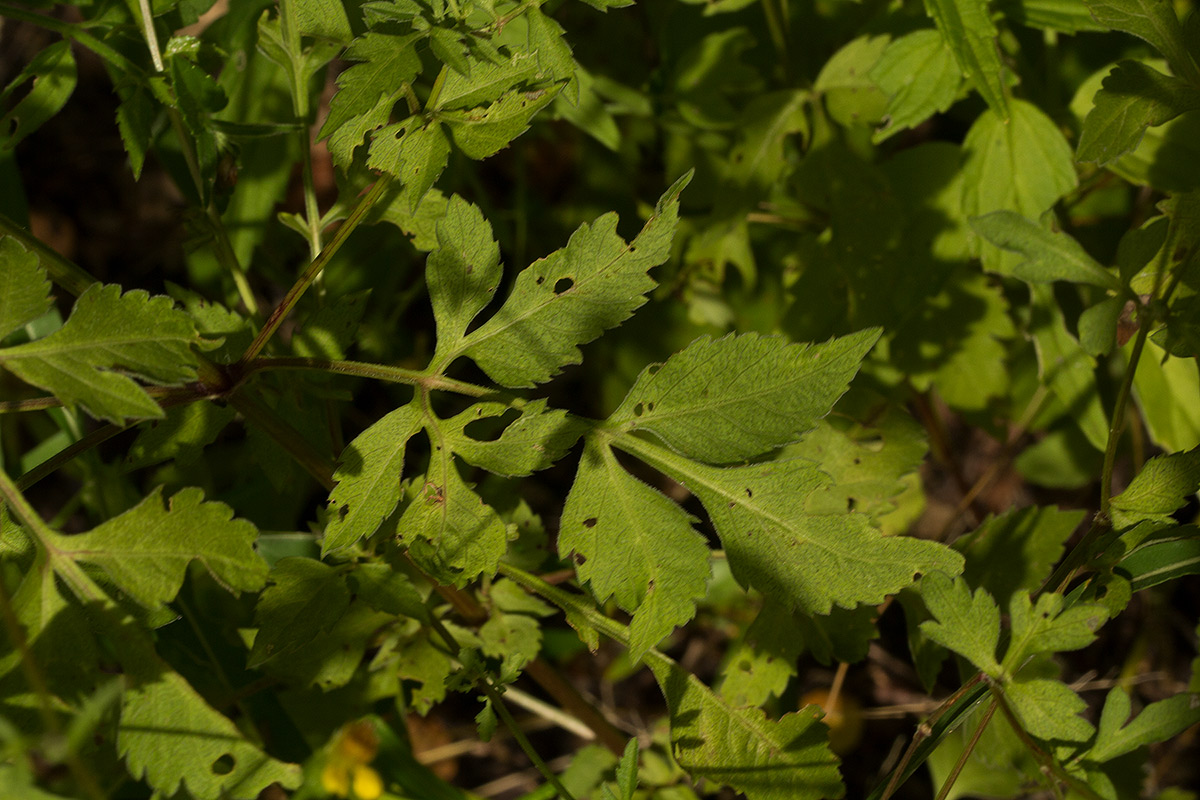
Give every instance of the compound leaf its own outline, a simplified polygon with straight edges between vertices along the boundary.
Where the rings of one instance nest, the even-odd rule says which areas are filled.
[[[1188,497],[1196,493],[1200,486],[1200,447],[1188,451],[1158,456],[1148,461],[1140,472],[1123,492],[1111,500],[1111,512],[1114,526],[1118,529],[1125,529],[1143,521],[1170,522],[1170,514],[1183,505]]]
[[[496,382],[509,387],[529,387],[548,380],[562,367],[582,360],[578,346],[591,341],[607,329],[620,324],[645,302],[644,294],[656,285],[646,272],[667,259],[677,220],[679,194],[691,179],[690,171],[665,192],[640,234],[629,244],[616,234],[617,215],[608,214],[574,232],[567,246],[530,265],[517,276],[511,295],[493,317],[465,338],[457,353],[468,355]]]
[[[759,707],[735,708],[703,684],[699,679],[667,657],[651,650],[646,659],[668,703],[674,757],[691,774],[735,789],[751,800],[814,800],[843,796],[844,790],[837,767],[838,759],[829,751],[827,727],[820,723],[820,712],[814,705],[771,721]]]
[[[135,779],[143,779],[164,796],[173,796],[182,782],[194,797],[227,797],[233,800],[253,800],[273,782],[289,788],[297,788],[302,778],[300,766],[275,760],[248,741],[230,720],[213,709],[178,673],[167,671],[157,679],[125,692],[117,736],[117,748]]]
[[[678,626],[684,624],[694,616],[696,601],[705,596],[709,574],[709,551],[704,537],[693,529],[694,519],[670,499],[628,474],[620,465],[608,445],[589,438],[564,510],[558,544],[561,557],[575,557],[578,579],[589,582],[594,596],[602,603],[614,596],[619,606],[634,615],[630,625],[630,655],[636,660]]]
[[[965,580],[951,578],[941,573],[927,575],[920,583],[920,594],[926,606],[935,619],[920,623],[920,630],[932,640],[964,657],[979,669],[995,678],[1001,674],[1001,668],[995,657],[1000,635],[1000,612],[991,596],[981,588],[972,594]]]
[[[495,440],[477,439],[467,429],[472,425],[497,420],[512,412],[507,403],[479,403],[441,425],[448,446],[465,461],[495,474],[511,477],[523,476],[551,466],[569,450],[587,428],[582,421],[561,410],[547,408],[545,398],[530,402],[523,407],[518,418],[506,426]]]
[[[826,415],[858,370],[860,362],[879,337],[880,329],[870,329],[815,345],[788,344],[785,339],[747,334],[715,340],[702,337],[663,363],[646,368],[608,422],[625,433],[641,429],[653,433],[683,455],[711,463],[743,461],[799,439]]]
[[[450,144],[443,127],[435,122],[424,124],[421,118],[411,117],[404,121],[388,126],[372,135],[367,167],[394,175],[404,183],[400,202],[406,203],[408,213],[414,211],[445,169],[450,153]]]
[[[705,506],[723,544],[734,576],[743,586],[755,588],[789,606],[813,614],[827,614],[834,604],[848,609],[866,603],[875,604],[913,582],[918,574],[939,570],[957,574],[962,569],[962,556],[939,544],[906,537],[885,537],[872,527],[867,515],[841,512],[815,511],[806,506],[810,497],[826,488],[832,480],[810,461],[799,459],[728,468],[703,465],[641,440],[623,436],[616,444],[661,470],[693,491]]]
[[[203,501],[203,491],[194,487],[182,489],[164,505],[160,486],[135,507],[83,534],[56,537],[56,549],[63,555],[101,567],[121,590],[143,606],[154,609],[174,598],[182,585],[188,565],[194,560],[202,563],[218,583],[233,592],[258,590],[265,583],[268,567],[252,548],[258,532],[251,522],[234,518],[232,510],[224,503]]]
[[[499,246],[493,237],[492,228],[477,207],[453,194],[447,205],[445,215],[437,224],[438,249],[431,252],[427,260],[425,276],[437,326],[437,346],[439,351],[447,352],[460,342],[468,326],[492,299],[502,277]]]
[[[1166,75],[1138,61],[1122,59],[1103,81],[1102,88],[1095,94],[1093,107],[1084,122],[1077,151],[1077,159],[1082,162],[1094,162],[1102,166],[1137,147],[1148,127],[1162,125],[1183,113],[1200,107],[1200,90],[1178,78]]]
[[[26,251],[19,241],[9,235],[0,238],[0,340],[20,327],[47,312],[51,308],[50,285],[35,253]]]
[[[0,363],[25,381],[49,391],[65,403],[82,405],[91,415],[120,423],[127,417],[163,417],[163,410],[125,371],[155,382],[176,383],[195,379],[197,360],[190,347],[201,342],[191,319],[166,297],[151,297],[141,290],[121,294],[119,286],[94,284],[79,296],[71,315],[62,328],[34,342],[0,349]]]
[[[437,119],[444,123],[459,149],[469,158],[478,160],[486,158],[507,147],[512,140],[524,133],[531,118],[540,110],[553,101],[559,90],[558,85],[546,88],[510,91],[488,105],[465,110],[443,110],[436,112]]]
[[[1026,659],[1035,654],[1046,652],[1059,652],[1080,649],[1092,643],[1096,639],[1095,632],[1107,618],[1108,612],[1105,606],[1098,604],[1080,604],[1064,609],[1064,597],[1058,594],[1041,594],[1034,605],[1027,591],[1013,594],[1009,607],[1011,630],[1010,644],[1002,662],[1002,668],[1014,674]]]
[[[997,31],[990,18],[986,0],[926,0],[926,7],[962,70],[974,83],[994,114],[1007,121],[1010,109],[1004,91],[1003,81],[1004,69],[996,44]]]
[[[1082,756],[1087,761],[1106,762],[1146,745],[1164,741],[1173,737],[1200,721],[1200,698],[1194,693],[1183,693],[1149,704],[1133,720],[1129,719],[1132,710],[1129,692],[1121,687],[1115,687],[1108,693],[1099,721],[1096,738],[1090,750]]]
[[[323,548],[325,552],[349,546],[376,531],[385,518],[395,510],[402,493],[401,478],[407,441],[422,427],[422,412],[418,406],[410,404],[394,410],[356,437],[342,452],[334,478],[338,482],[328,497],[330,518],[325,530]]]
[[[1018,264],[1012,271],[1014,277],[1034,283],[1047,283],[1060,280],[1094,285],[1118,291],[1122,285],[1120,279],[1093,259],[1074,238],[1064,233],[1051,231],[1012,210],[999,210],[983,216],[972,219],[971,224],[975,231],[996,246],[1023,256],[1026,260]]]

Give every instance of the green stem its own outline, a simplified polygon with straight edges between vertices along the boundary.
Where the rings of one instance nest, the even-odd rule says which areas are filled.
[[[156,72],[162,73],[165,69],[160,50],[149,0],[139,0],[139,7],[142,29]]]
[[[46,245],[4,214],[0,214],[0,233],[13,237],[27,249],[35,253],[52,281],[75,296],[82,294],[88,287],[99,282],[85,271]],[[0,4],[0,14],[3,14],[3,6]]]
[[[965,747],[959,757],[938,794],[936,800],[944,800],[949,794],[995,712],[998,705],[994,700],[988,707]]]
[[[259,355],[285,319],[315,279],[320,274],[357,226],[386,191],[392,180],[392,176],[386,174],[379,177],[368,193],[362,198],[328,243],[302,274],[272,313],[255,339],[239,360],[237,367],[242,369]]]
[[[309,95],[302,65],[303,54],[298,20],[296,18],[295,0],[280,0],[279,7],[281,30],[285,44],[289,52],[291,68],[289,72],[290,86],[294,114],[302,126],[298,133],[302,162],[302,173],[305,208],[305,220],[311,261],[316,259],[322,248],[320,214],[316,196],[311,149],[311,133],[309,127]]]
[[[334,464],[331,459],[322,455],[294,428],[255,398],[242,391],[229,397],[229,403],[249,422],[261,428],[279,444],[314,478],[328,491],[332,489],[335,483],[333,479]]]
[[[1148,335],[1148,325],[1143,324],[1139,328],[1126,370],[1119,391],[1111,420],[1101,477],[1100,513],[1103,519],[1109,520],[1112,492],[1112,477],[1119,440],[1124,427],[1126,410],[1137,369]]]
[[[144,70],[136,64],[130,61],[122,54],[84,30],[81,24],[60,20],[26,10],[8,3],[0,3],[0,16],[29,23],[57,33],[67,39],[75,42],[99,56],[112,65],[124,71],[144,85],[147,77]]]
[[[1057,761],[1031,738],[1012,710],[1002,690],[993,683],[989,687],[995,702],[1009,723],[1013,731],[1040,764],[1047,774],[1052,775],[1071,789],[1089,800],[1101,800],[1103,799],[1086,784],[1067,773]]]

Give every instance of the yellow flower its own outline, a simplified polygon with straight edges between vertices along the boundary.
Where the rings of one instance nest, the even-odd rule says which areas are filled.
[[[322,785],[325,790],[340,797],[352,797],[356,800],[378,800],[384,789],[381,777],[369,764],[374,758],[378,749],[378,737],[372,725],[364,722],[357,722],[344,727],[335,738],[321,776]]]

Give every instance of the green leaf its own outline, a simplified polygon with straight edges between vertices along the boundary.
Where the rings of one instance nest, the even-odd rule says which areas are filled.
[[[1156,534],[1140,544],[1121,559],[1118,565],[1119,569],[1130,576],[1132,593],[1184,576],[1200,573],[1200,531],[1193,525],[1171,527],[1168,531]]]
[[[251,668],[256,668],[270,661],[292,657],[331,630],[346,611],[350,602],[350,592],[339,571],[314,559],[290,557],[279,560],[271,571],[269,578],[271,584],[262,594],[255,610],[255,623],[259,628],[246,664]]]
[[[435,122],[423,124],[421,118],[411,117],[403,122],[388,126],[372,134],[368,164],[369,168],[391,174],[402,180],[404,187],[403,198],[410,212],[414,211],[445,169],[450,153],[450,143],[442,126]]]
[[[1066,328],[1066,322],[1050,286],[1033,284],[1030,288],[1034,307],[1030,325],[1038,360],[1040,378],[1054,393],[1094,447],[1102,452],[1106,447],[1109,433],[1108,418],[1101,403],[1095,375],[1095,361]]]
[[[837,767],[837,758],[829,751],[827,728],[819,722],[820,712],[814,705],[771,721],[760,708],[734,708],[673,661],[652,651],[647,661],[668,703],[673,753],[680,765],[694,776],[736,789],[750,800],[814,800],[842,796],[844,790]]]
[[[577,230],[566,247],[529,266],[517,276],[511,295],[493,317],[465,338],[457,352],[471,357],[496,382],[508,387],[527,387],[549,380],[561,367],[581,361],[578,346],[591,341],[607,329],[620,324],[645,302],[644,294],[656,285],[646,272],[667,259],[677,219],[679,194],[691,179],[690,171],[665,193],[639,235],[628,245],[616,232],[617,215],[609,214]]]
[[[329,139],[329,148],[336,165],[344,169],[353,162],[353,151],[361,144],[366,133],[388,123],[392,106],[403,94],[403,86],[412,82],[422,68],[415,46],[420,34],[397,35],[369,32],[353,42],[343,55],[344,59],[356,63],[337,77],[338,90],[331,99],[329,114],[319,133],[319,139]]]
[[[994,9],[1002,12],[1005,18],[1014,22],[1045,30],[1052,30],[1071,34],[1082,31],[1102,31],[1106,29],[1093,19],[1084,0],[1000,0],[992,5]]]
[[[972,126],[963,144],[966,157],[962,170],[964,214],[969,217],[981,216],[997,210],[1010,210],[1036,220],[1063,195],[1077,185],[1073,153],[1057,125],[1036,106],[1026,101],[1015,99],[1010,102],[1011,119],[1006,121],[992,110],[984,111]],[[1003,265],[1017,261],[985,245],[983,252],[985,266],[993,271],[1012,272]]]
[[[1200,489],[1200,447],[1188,451],[1158,456],[1149,460],[1125,490],[1111,500],[1111,512],[1114,528],[1125,529],[1144,521],[1171,522],[1170,515]]]
[[[540,75],[539,62],[535,53],[516,53],[509,59],[495,62],[471,59],[469,73],[449,72],[433,110],[468,109],[496,101],[516,87],[533,83]]]
[[[462,585],[482,574],[493,574],[507,547],[507,528],[497,513],[463,482],[445,441],[436,429],[430,432],[435,454],[419,494],[409,505],[400,518],[397,534],[419,566],[441,582]]]
[[[1047,577],[1063,553],[1064,544],[1084,519],[1085,511],[1064,511],[1054,507],[1038,507],[1034,506],[987,518],[975,531],[957,539],[954,545],[966,558],[963,578],[969,586],[985,589],[1001,607],[1007,607],[1012,596],[1020,590],[1035,591]]]
[[[137,469],[173,459],[184,465],[194,463],[202,454],[205,447],[213,442],[220,433],[236,417],[236,411],[231,407],[209,402],[194,402],[167,410],[165,419],[147,423],[130,446],[125,459],[125,466],[129,469]]]
[[[1040,594],[1034,606],[1028,592],[1022,591],[1013,594],[1009,607],[1011,630],[1010,641],[1002,663],[1002,669],[1015,674],[1028,658],[1039,653],[1053,653],[1080,649],[1089,645],[1096,640],[1095,631],[1107,620],[1108,612],[1105,606],[1098,604],[1078,604],[1064,609],[1064,597],[1057,594]]]
[[[505,148],[516,138],[527,130],[530,118],[553,100],[559,90],[558,86],[528,90],[512,90],[488,105],[466,110],[439,110],[435,117],[446,126],[459,150],[469,158],[478,160],[486,158]]]
[[[358,436],[343,450],[334,477],[336,484],[329,496],[329,519],[323,539],[323,553],[352,545],[360,539],[372,535],[395,509],[402,495],[401,478],[407,441],[422,427],[423,413],[416,404],[408,404],[392,411]]]
[[[723,679],[720,685],[720,695],[733,706],[762,707],[770,698],[782,695],[790,679],[797,674],[797,664],[805,646],[794,615],[786,606],[769,598],[764,598],[762,608],[746,630],[742,640],[729,649],[723,669]]]
[[[1013,276],[1032,283],[1047,283],[1055,281],[1067,281],[1094,285],[1118,291],[1123,287],[1118,277],[1107,270],[1092,258],[1074,238],[1062,232],[1051,231],[1012,210],[999,210],[970,221],[973,229],[995,246],[1024,256],[1026,260],[1016,265],[1012,272]]]
[[[360,562],[350,576],[354,594],[373,608],[391,615],[407,616],[429,625],[431,618],[424,600],[411,579],[385,563]]]
[[[164,296],[151,298],[145,291],[132,291],[122,295],[118,286],[94,284],[79,297],[64,327],[37,341],[0,350],[0,364],[27,382],[51,392],[66,404],[80,404],[94,416],[120,423],[127,417],[162,417],[162,410],[126,372],[160,383],[179,383],[195,379],[197,359],[190,347],[200,342],[191,319]]]
[[[1129,692],[1121,687],[1114,687],[1108,694],[1100,717],[1096,738],[1091,747],[1083,756],[1086,761],[1107,762],[1144,746],[1168,740],[1200,721],[1200,696],[1194,693],[1183,693],[1147,705],[1137,716],[1130,720],[1132,708]]]
[[[349,684],[360,672],[368,645],[380,641],[380,632],[395,622],[395,617],[386,613],[381,613],[352,597],[350,604],[336,621],[286,657],[268,659],[259,667],[269,675],[293,687],[304,688],[315,685],[325,692]]]
[[[329,40],[342,44],[348,43],[353,36],[344,5],[338,0],[297,0],[291,5],[295,10],[300,34]]]
[[[10,150],[61,110],[74,91],[77,81],[77,71],[69,40],[64,39],[51,44],[39,52],[16,77],[11,80],[0,95],[0,103],[6,102],[20,86],[32,79],[32,88],[0,118],[0,150]]]
[[[817,345],[788,344],[786,339],[749,334],[729,336],[713,341],[704,336],[664,362],[645,369],[607,424],[624,433],[641,430],[655,434],[682,455],[712,463],[740,462],[797,440],[827,414],[857,372],[862,359],[878,339],[880,329],[870,329]]]
[[[703,536],[693,529],[694,519],[675,503],[624,471],[607,444],[589,438],[563,513],[557,549],[564,559],[574,558],[578,578],[589,583],[592,593],[602,605],[612,596],[620,607],[634,615],[630,624],[630,656],[636,660],[678,626],[685,624],[695,615],[695,602],[705,596],[710,573],[708,548]]]
[[[491,227],[478,208],[454,194],[446,206],[445,216],[437,223],[438,248],[430,253],[426,263],[425,277],[437,327],[437,347],[439,352],[448,352],[460,343],[469,325],[492,299],[502,277],[499,246],[494,239]]]
[[[504,427],[497,439],[477,439],[467,430],[473,425],[485,425],[491,422],[505,422],[504,417],[515,412],[505,403],[479,403],[440,425],[448,447],[467,462],[496,474],[511,477],[524,476],[551,466],[566,454],[588,427],[584,422],[559,409],[547,409],[544,397],[526,404],[516,419]]]
[[[83,534],[54,537],[58,554],[101,567],[121,591],[146,608],[154,609],[174,599],[182,585],[189,563],[199,561],[218,583],[231,592],[253,591],[262,587],[267,575],[267,564],[252,550],[258,531],[249,521],[233,518],[233,510],[223,503],[203,501],[203,491],[194,487],[182,489],[164,505],[160,486],[135,507]]]
[[[1183,31],[1170,0],[1085,0],[1095,20],[1108,28],[1129,33],[1150,43],[1167,59],[1176,75],[1185,78],[1195,85],[1200,85],[1200,72],[1188,50]]]
[[[1166,75],[1138,61],[1123,60],[1105,77],[1101,90],[1096,93],[1093,106],[1084,123],[1077,151],[1077,159],[1082,162],[1094,162],[1101,166],[1138,147],[1147,128],[1164,124],[1182,113],[1200,108],[1200,89],[1178,78]]]
[[[1119,321],[1127,302],[1124,297],[1116,296],[1107,298],[1084,310],[1078,321],[1079,343],[1088,354],[1096,357],[1110,355],[1116,343]]]
[[[948,578],[945,574],[935,573],[924,577],[920,584],[920,593],[929,611],[935,619],[921,623],[920,629],[929,638],[964,657],[982,671],[993,677],[1001,676],[1001,667],[995,656],[1000,634],[1000,612],[991,596],[984,589],[978,589],[972,594],[965,580]]]
[[[813,512],[806,505],[811,494],[823,491],[831,481],[813,462],[797,459],[730,468],[711,467],[682,458],[661,447],[630,437],[621,437],[617,445],[671,476],[697,495],[706,508],[725,549],[733,574],[743,586],[756,588],[764,594],[810,614],[827,614],[834,604],[848,609],[866,603],[875,604],[913,582],[917,574],[938,570],[955,573],[961,570],[961,556],[939,544],[906,537],[885,537],[873,528],[865,514]]]
[[[888,44],[887,37],[864,35],[850,41],[840,49],[825,63],[813,85],[813,90],[823,96],[830,117],[842,125],[875,124],[883,117],[888,100],[869,76],[869,66],[877,63]]]
[[[230,720],[216,711],[176,672],[164,672],[158,679],[130,689],[125,693],[117,735],[117,749],[135,780],[142,779],[165,796],[174,795],[182,783],[193,797],[227,797],[233,800],[255,800],[264,789],[275,782],[289,789],[298,787],[302,778],[300,767],[271,758],[246,739]]]
[[[24,325],[43,314],[51,308],[50,285],[41,267],[37,254],[26,250],[18,240],[10,236],[5,236],[0,239],[0,340]]]
[[[554,609],[528,593],[518,585],[507,579],[502,579],[493,584],[488,594],[491,615],[479,630],[482,652],[486,655],[501,659],[499,678],[502,683],[509,683],[515,680],[528,663],[538,656],[542,643],[542,632],[539,618],[553,613]]]
[[[1200,394],[1194,390],[1200,383],[1200,368],[1196,359],[1171,357],[1153,341],[1147,341],[1134,378],[1134,393],[1144,418],[1152,441],[1167,451],[1186,450],[1200,445]],[[1128,342],[1124,352],[1129,355],[1134,342]]]
[[[1080,696],[1061,681],[1044,678],[1033,678],[1026,680],[1016,680],[1005,684],[1005,693],[1022,725],[1029,734],[1041,739],[1079,742],[1087,740],[1094,732],[1093,726],[1078,715],[1087,709],[1087,704]]]
[[[997,31],[990,18],[986,0],[925,0],[926,10],[933,19],[964,74],[973,81],[994,114],[1000,119],[1008,120],[1010,110],[1004,87],[1004,67],[997,48]]]
[[[871,68],[870,77],[889,99],[884,124],[874,135],[873,141],[878,143],[901,131],[915,126],[937,113],[946,111],[957,97],[963,74],[944,37],[936,30],[925,29],[913,32],[891,42],[877,63]]]

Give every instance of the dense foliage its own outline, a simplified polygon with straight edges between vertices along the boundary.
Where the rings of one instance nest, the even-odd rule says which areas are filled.
[[[1200,723],[1198,490],[1200,485],[1200,21],[1187,0],[815,0],[585,0],[234,0],[78,0],[69,4],[0,2],[4,39],[37,43],[10,53],[0,109],[0,615],[0,795],[6,798],[465,798],[494,773],[431,769],[428,726],[514,743],[540,778],[476,790],[535,799],[925,797],[1194,798],[1195,765],[1176,761]],[[110,134],[124,147],[112,166],[125,190],[156,185],[170,221],[160,237],[116,229],[120,252],[105,260],[44,237],[46,165]],[[52,133],[86,87],[111,97],[68,137]],[[882,706],[917,697],[903,728],[881,728]],[[580,737],[534,735],[540,719]]]

